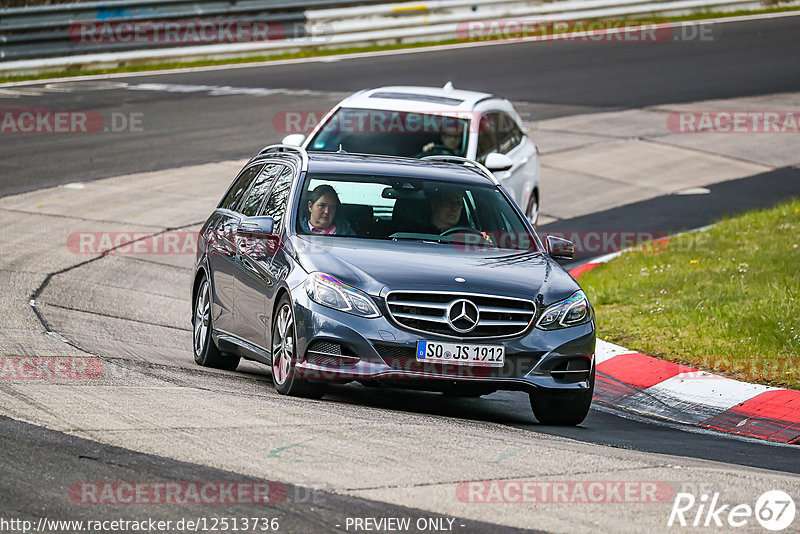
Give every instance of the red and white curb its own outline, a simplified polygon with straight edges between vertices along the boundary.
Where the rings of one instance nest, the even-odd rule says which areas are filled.
[[[741,382],[645,355],[599,339],[596,348],[596,378],[594,402],[668,420],[752,437],[800,445],[800,391],[791,390]],[[593,260],[569,271],[574,278],[618,256],[623,252],[617,252]]]
[[[611,253],[591,260],[574,268],[569,270],[569,274],[576,278],[600,265],[618,257],[626,251],[620,251]]]
[[[741,435],[800,445],[800,391],[789,390],[737,381],[635,352],[598,339],[596,350],[596,365],[595,402],[641,414],[663,418],[671,421],[729,432]]]

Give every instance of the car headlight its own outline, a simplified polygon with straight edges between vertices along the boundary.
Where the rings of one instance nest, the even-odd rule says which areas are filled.
[[[583,290],[579,290],[570,297],[562,301],[553,304],[546,308],[536,324],[536,327],[545,330],[552,330],[574,326],[585,323],[591,320],[592,312],[589,302]]]
[[[323,273],[318,272],[310,275],[306,282],[306,291],[309,297],[316,303],[351,314],[368,318],[375,318],[381,315],[371,298],[365,293],[340,281],[334,277]]]

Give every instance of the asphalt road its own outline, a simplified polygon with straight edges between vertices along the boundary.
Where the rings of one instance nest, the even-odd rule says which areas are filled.
[[[44,84],[24,87],[27,96],[0,94],[0,112],[33,108],[60,111],[93,111],[103,115],[105,127],[114,130],[112,114],[141,122],[137,131],[104,132],[60,135],[3,134],[0,149],[0,196],[54,185],[135,172],[247,157],[266,144],[278,141],[285,135],[272,126],[279,112],[300,110],[324,112],[347,92],[382,85],[441,85],[450,80],[458,87],[499,93],[512,100],[526,119],[535,120],[580,113],[800,90],[800,55],[791,44],[800,41],[799,17],[791,17],[714,25],[711,39],[647,43],[571,42],[518,43],[335,61],[307,61],[284,65],[118,78],[113,81],[135,86],[150,84],[151,90],[111,89],[95,90],[99,84],[67,82],[48,87]],[[240,88],[247,91],[227,90],[224,95],[207,98],[218,87]],[[256,96],[251,91],[266,88],[285,90]],[[169,88],[154,89],[152,84],[168,84]]]
[[[279,533],[346,532],[347,517],[405,517],[414,525],[421,520],[452,521],[456,531],[465,534],[491,532],[512,534],[530,531],[453,517],[447,517],[405,507],[260,479],[201,465],[187,463],[107,445],[31,425],[0,416],[0,469],[4,474],[0,481],[0,494],[4,499],[2,518],[26,521],[38,526],[40,520],[53,521],[43,532],[81,532],[75,522],[100,521],[172,521],[172,528],[129,530],[151,532],[181,532],[195,530],[191,528],[176,528],[180,521],[194,521],[202,528],[213,524],[214,519],[227,518],[230,526],[235,517],[241,530],[258,533],[264,524],[276,519]],[[242,498],[240,502],[198,502],[189,498],[179,506],[165,499],[158,501],[155,492],[149,493],[151,502],[141,499],[135,504],[126,504],[123,493],[105,495],[105,505],[92,503],[103,496],[102,489],[123,480],[130,485],[150,480],[180,484],[189,481],[201,488],[207,483],[215,487],[226,485],[244,491],[259,484],[267,488],[268,502],[249,503],[250,498]],[[259,528],[244,528],[243,518],[255,518]],[[16,529],[0,524],[0,532],[12,532]],[[67,519],[72,522],[69,526],[54,522]],[[112,532],[126,532],[128,528],[107,529]],[[211,530],[225,533],[230,527]],[[410,532],[425,531],[411,528]]]
[[[760,441],[737,438],[721,432],[707,431],[683,425],[655,422],[647,418],[594,406],[585,421],[577,427],[557,427],[538,424],[532,418],[526,395],[513,392],[499,392],[477,399],[452,398],[442,401],[439,394],[394,390],[373,390],[356,385],[336,387],[324,397],[329,401],[348,403],[416,413],[427,413],[462,419],[497,423],[511,426],[531,432],[564,437],[586,442],[652,453],[672,455],[777,471],[800,474],[797,447]]]

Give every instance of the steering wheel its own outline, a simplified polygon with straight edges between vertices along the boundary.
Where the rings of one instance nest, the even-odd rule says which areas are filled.
[[[434,144],[430,150],[424,151],[418,153],[413,157],[420,158],[428,156],[456,156],[457,152],[442,144]]]
[[[442,232],[440,235],[443,237],[446,237],[459,232],[467,233],[477,235],[486,243],[492,245],[493,243],[482,234],[484,233],[474,228],[465,226],[456,226]]]
[[[471,227],[463,226],[455,226],[444,231],[439,235],[444,236],[448,236],[455,233],[460,232],[470,233],[480,235],[483,237],[481,234],[481,232]]]
[[[438,155],[451,155],[455,156],[456,152],[448,146],[441,144],[435,144],[429,152],[433,153],[434,152],[438,152],[437,156]]]

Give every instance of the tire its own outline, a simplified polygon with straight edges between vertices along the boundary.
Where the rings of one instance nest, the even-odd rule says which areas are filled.
[[[535,227],[538,220],[539,208],[538,191],[532,191],[530,199],[526,211],[526,216],[531,223],[531,225]]]
[[[215,344],[211,335],[213,327],[210,309],[210,285],[207,278],[203,275],[194,298],[195,308],[193,316],[193,347],[194,359],[197,364],[202,366],[226,370],[236,370],[240,361],[240,357],[221,352]]]
[[[316,384],[300,379],[296,376],[295,367],[297,356],[295,348],[296,332],[292,306],[288,297],[284,295],[279,302],[276,312],[273,319],[271,342],[272,363],[271,367],[273,384],[277,392],[284,395],[311,398],[321,398],[325,393],[326,387],[322,384]]]
[[[537,420],[543,425],[568,426],[575,426],[581,423],[586,417],[590,408],[593,395],[595,372],[593,367],[591,374],[588,389],[577,394],[558,394],[546,392],[530,393],[530,400],[533,412]]]

